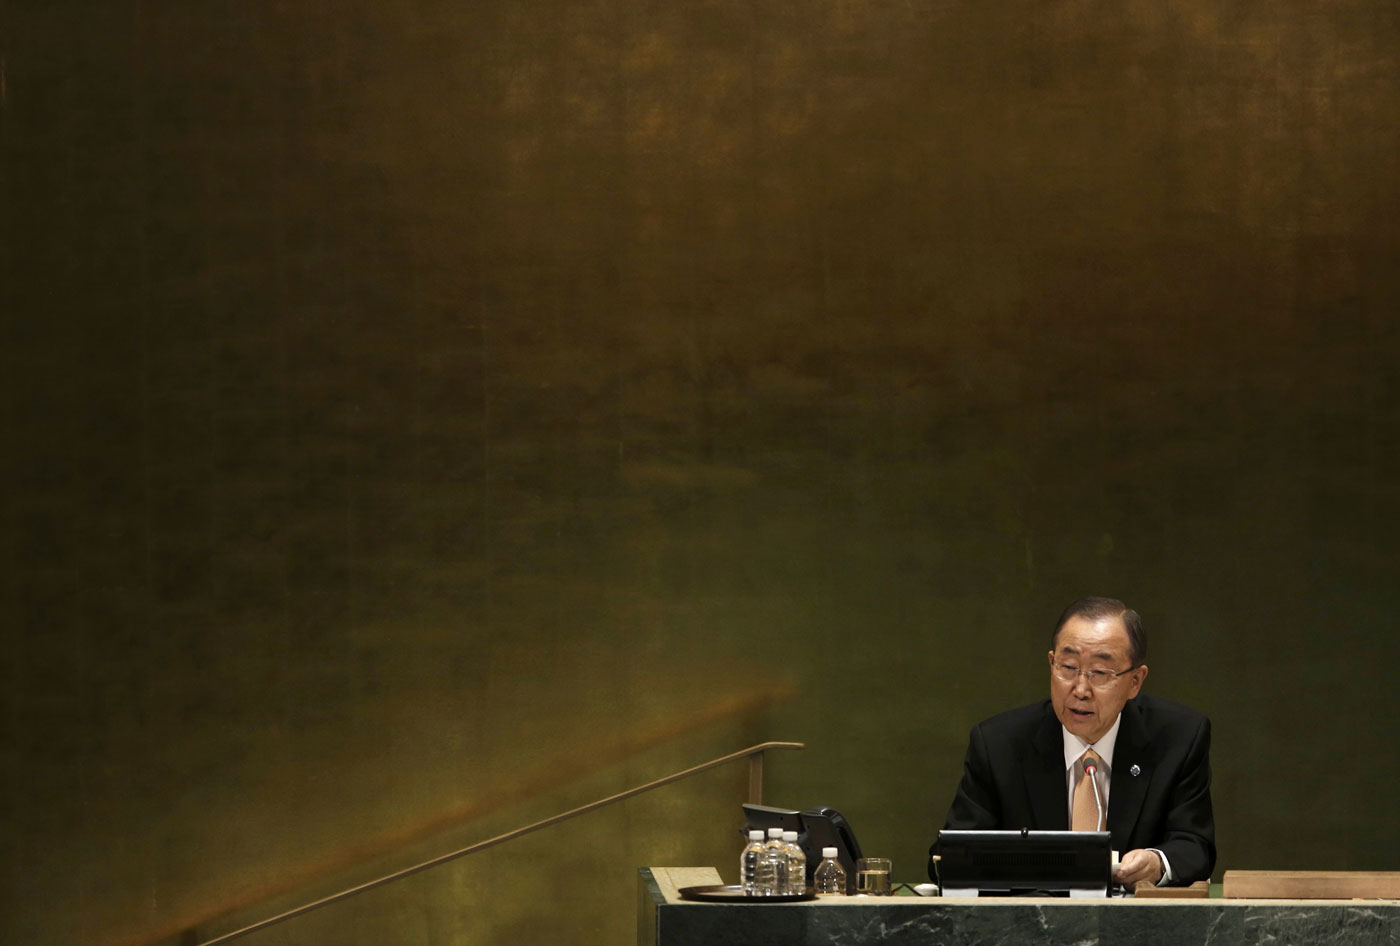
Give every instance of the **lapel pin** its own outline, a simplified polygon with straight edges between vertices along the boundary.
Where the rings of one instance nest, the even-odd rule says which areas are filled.
[[[1139,765],[1133,764],[1130,769],[1130,774],[1135,777],[1139,775],[1141,771]]]

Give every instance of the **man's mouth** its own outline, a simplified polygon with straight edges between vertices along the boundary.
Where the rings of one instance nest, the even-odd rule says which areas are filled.
[[[1070,706],[1069,710],[1071,714],[1078,718],[1087,718],[1094,715],[1093,710],[1077,709]]]

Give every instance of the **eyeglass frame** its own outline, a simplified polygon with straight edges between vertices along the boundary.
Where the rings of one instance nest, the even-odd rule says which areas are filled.
[[[1072,686],[1076,686],[1080,677],[1084,677],[1092,689],[1099,690],[1105,690],[1111,687],[1116,680],[1131,673],[1146,665],[1138,664],[1123,671],[1117,672],[1105,670],[1080,668],[1071,668],[1052,657],[1050,663],[1053,676],[1062,683]],[[1063,669],[1075,669],[1075,677],[1071,680],[1066,680],[1058,675],[1058,670]]]

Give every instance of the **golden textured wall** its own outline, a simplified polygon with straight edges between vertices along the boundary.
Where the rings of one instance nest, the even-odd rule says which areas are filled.
[[[802,739],[810,748],[770,761],[768,801],[843,808],[869,850],[894,857],[898,879],[922,879],[922,854],[952,795],[968,725],[994,710],[1040,697],[1047,626],[1065,602],[1088,592],[1122,595],[1154,630],[1149,690],[1195,704],[1215,718],[1220,868],[1392,868],[1400,845],[1394,740],[1400,435],[1400,13],[1394,1],[782,0],[21,2],[0,0],[0,373],[4,377],[0,797],[5,943],[128,946],[216,934],[284,907],[763,739]],[[625,943],[632,935],[637,864],[714,864],[732,875],[744,770],[722,770],[255,935],[249,944]]]

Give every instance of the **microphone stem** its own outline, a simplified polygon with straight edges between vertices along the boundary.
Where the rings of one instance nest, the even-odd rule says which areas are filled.
[[[1105,830],[1105,818],[1103,801],[1099,785],[1097,779],[1097,767],[1094,767],[1090,774],[1091,781],[1097,812],[1096,830],[1100,831]]]

